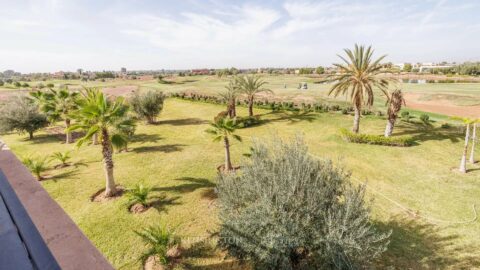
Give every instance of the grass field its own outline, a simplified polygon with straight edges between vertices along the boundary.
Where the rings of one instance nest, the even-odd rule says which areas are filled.
[[[331,112],[318,114],[271,113],[265,110],[255,110],[265,120],[262,125],[239,130],[244,139],[244,143],[235,143],[232,147],[233,160],[237,165],[248,151],[252,137],[269,138],[274,132],[286,138],[302,133],[312,154],[321,158],[329,158],[351,170],[354,180],[368,183],[368,196],[375,199],[372,205],[374,221],[381,230],[393,230],[390,248],[377,264],[380,269],[391,266],[395,269],[471,269],[480,266],[480,220],[457,225],[456,223],[473,219],[472,204],[480,205],[480,165],[470,165],[471,171],[464,176],[456,172],[462,149],[462,134],[456,129],[441,129],[436,122],[431,129],[419,124],[400,122],[394,132],[395,135],[413,135],[417,144],[409,148],[399,148],[345,143],[338,134],[339,128],[351,128],[352,116]],[[168,99],[157,125],[139,125],[129,152],[114,155],[117,182],[128,189],[140,180],[155,187],[154,208],[138,216],[127,212],[126,198],[100,203],[91,202],[89,197],[104,186],[100,146],[86,146],[75,151],[73,160],[77,166],[48,171],[49,179],[42,182],[44,187],[115,267],[121,269],[141,269],[137,258],[144,247],[132,231],[161,221],[174,228],[186,241],[185,263],[189,269],[229,269],[233,267],[229,259],[223,261],[224,253],[214,249],[216,238],[210,237],[217,230],[216,203],[210,198],[216,181],[216,166],[223,162],[223,149],[221,143],[214,143],[204,131],[212,117],[225,108],[221,106],[173,99]],[[25,140],[25,136],[12,134],[1,137],[19,157],[70,150],[73,146],[64,144],[58,136],[43,132],[32,141]],[[387,120],[375,116],[362,117],[361,132],[381,135]],[[146,82],[141,88],[180,89],[186,84],[162,85]],[[200,81],[190,83],[202,91],[216,91],[223,82],[217,81],[209,88],[203,89]],[[246,115],[246,109],[241,107],[239,115]],[[311,84],[321,92],[324,86]],[[402,206],[417,214],[407,213]],[[299,90],[293,90],[287,94],[295,94]],[[277,84],[284,84],[278,79]]]

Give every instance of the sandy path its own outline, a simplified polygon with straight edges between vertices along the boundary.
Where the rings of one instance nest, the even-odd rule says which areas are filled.
[[[480,118],[480,106],[458,106],[447,100],[424,101],[420,101],[422,94],[409,93],[405,93],[406,104],[408,108],[429,112],[443,114],[450,116],[458,116],[469,117]]]

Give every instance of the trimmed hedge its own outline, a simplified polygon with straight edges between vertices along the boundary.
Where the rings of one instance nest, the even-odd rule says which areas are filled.
[[[396,146],[405,147],[412,146],[414,142],[413,138],[409,136],[393,137],[386,137],[379,135],[361,134],[357,134],[350,131],[346,129],[340,129],[340,131],[342,138],[349,142],[355,143],[370,144],[377,145],[392,146]]]

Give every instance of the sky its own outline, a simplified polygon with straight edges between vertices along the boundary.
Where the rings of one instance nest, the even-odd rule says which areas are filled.
[[[0,70],[13,69],[24,73],[37,72],[74,71],[79,68],[86,70],[118,70],[122,67],[132,70],[211,68],[303,67],[327,66],[339,61],[337,54],[341,54],[344,48],[352,48],[355,43],[373,46],[377,56],[387,54],[387,61],[397,63],[405,62],[480,61],[480,22],[479,18],[480,0],[382,0],[272,1],[170,0],[46,0],[42,1],[10,0],[0,0]]]

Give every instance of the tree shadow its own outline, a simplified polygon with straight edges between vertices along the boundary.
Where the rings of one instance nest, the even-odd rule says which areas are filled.
[[[415,141],[420,142],[435,140],[440,141],[445,140],[449,140],[454,143],[461,141],[463,139],[464,135],[457,130],[453,129],[454,128],[447,129],[439,127],[427,126],[423,124],[409,122],[409,123],[403,122],[395,127],[397,128],[402,128],[402,131],[398,132],[394,132],[394,136],[411,136]]]
[[[195,125],[200,125],[204,124],[209,123],[208,121],[198,118],[186,118],[182,119],[178,119],[166,120],[158,121],[154,124],[157,125],[171,125],[176,126]]]
[[[182,151],[183,149],[184,144],[168,144],[166,145],[146,146],[137,147],[133,149],[133,152],[139,153],[154,152],[160,152],[169,153],[173,152]]]
[[[280,122],[285,121],[289,122],[286,124],[294,124],[305,121],[310,123],[314,121],[317,117],[315,113],[311,111],[273,111],[268,113],[260,115],[261,116],[265,116],[269,115],[274,117],[275,118],[267,119],[261,119],[258,124],[251,126],[257,126],[275,122]]]
[[[181,181],[185,182],[184,183],[177,185],[166,187],[156,187],[152,189],[155,191],[161,191],[170,192],[185,193],[192,192],[198,189],[203,188],[211,188],[217,186],[209,180],[205,178],[181,177],[183,178],[178,178],[174,180]]]
[[[151,201],[150,202],[151,207],[155,208],[158,212],[167,212],[167,207],[170,206],[177,205],[181,205],[179,204],[181,203],[177,202],[180,197],[176,196],[176,197],[167,198],[167,196],[162,194],[162,195],[157,196],[153,196]]]
[[[131,142],[140,143],[147,143],[145,142],[155,143],[164,138],[162,138],[162,137],[157,134],[135,134],[132,139]]]
[[[66,171],[56,174],[44,179],[43,181],[47,181],[50,180],[54,182],[56,182],[59,180],[65,180],[65,178],[75,179],[79,179],[75,176],[78,176],[79,175],[79,171],[76,166],[74,169],[69,169],[71,170]],[[65,168],[67,168],[66,166]]]
[[[441,229],[437,226],[421,222],[413,219],[397,216],[388,222],[380,224],[376,224],[380,230],[392,230],[391,241],[387,251],[376,263],[380,269],[384,269],[393,266],[398,269],[443,269],[447,268],[456,269],[471,269],[480,264],[480,257],[471,252],[477,250],[473,247],[467,246],[459,246],[455,242],[461,236],[452,234],[445,236],[441,235]]]
[[[40,143],[47,143],[58,142],[62,140],[55,134],[43,134],[35,135],[35,133],[33,139],[29,139],[28,137],[24,139],[22,141],[36,143],[42,144]]]

